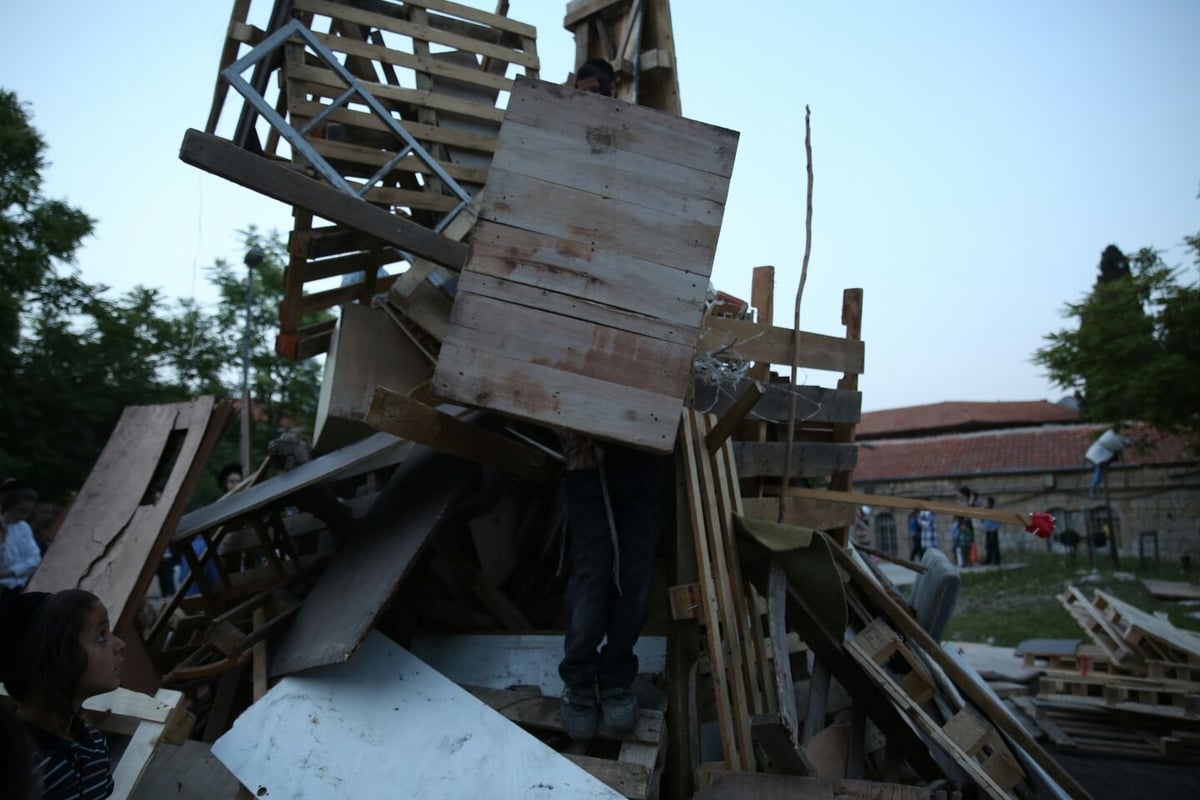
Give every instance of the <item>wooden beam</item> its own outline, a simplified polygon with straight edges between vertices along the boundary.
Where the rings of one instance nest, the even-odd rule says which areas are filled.
[[[805,443],[795,447],[792,454],[791,475],[795,477],[806,477],[823,476],[854,466],[858,450],[851,444]],[[784,473],[785,442],[734,442],[739,477],[778,477]]]
[[[706,437],[706,445],[709,456],[715,455],[725,442],[741,425],[746,416],[756,405],[766,392],[761,384],[751,381],[732,406],[718,421]]]
[[[719,318],[706,318],[703,324],[703,333],[697,345],[699,351],[741,360],[775,364],[791,364],[794,333],[790,328],[757,325],[748,321]],[[847,373],[862,373],[864,364],[864,347],[861,341],[801,331],[795,358],[796,366]]]
[[[547,457],[544,453],[434,408],[424,405],[412,398],[377,385],[364,421],[377,429],[480,464],[497,467],[523,478],[543,482],[550,480],[552,473]]]
[[[785,491],[789,497],[823,501],[854,506],[866,505],[915,510],[927,510],[937,513],[983,520],[992,520],[1027,527],[1031,522],[1030,515],[1017,512],[983,508],[911,498],[847,491],[837,491],[826,489],[812,489],[796,487],[788,487]]]
[[[455,269],[460,269],[466,257],[468,247],[408,220],[390,213],[305,176],[282,164],[246,151],[227,141],[193,129],[186,132],[179,155],[184,162],[288,204],[303,207],[320,216],[360,230],[385,242]]]

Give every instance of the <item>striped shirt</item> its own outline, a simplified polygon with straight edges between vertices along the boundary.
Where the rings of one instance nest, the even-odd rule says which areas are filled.
[[[934,512],[926,510],[922,510],[918,517],[918,521],[920,528],[922,549],[937,549],[939,545]]]
[[[101,732],[83,722],[75,739],[69,741],[33,725],[26,726],[36,750],[35,769],[42,786],[41,800],[98,800],[109,797],[114,792],[114,783],[110,773],[110,763],[107,742]]]

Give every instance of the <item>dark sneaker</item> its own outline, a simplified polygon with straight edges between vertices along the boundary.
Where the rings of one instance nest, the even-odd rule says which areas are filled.
[[[597,729],[599,716],[594,692],[591,688],[582,690],[568,687],[564,690],[561,706],[561,713],[565,732],[574,741],[587,741],[593,738]]]
[[[618,731],[624,731],[631,730],[635,725],[637,717],[638,703],[636,696],[630,689],[620,688],[613,688],[601,691],[601,702],[604,724],[611,729]]]

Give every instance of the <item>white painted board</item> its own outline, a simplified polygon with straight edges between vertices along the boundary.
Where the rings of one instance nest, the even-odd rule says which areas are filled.
[[[521,686],[537,686],[545,696],[558,697],[564,688],[557,668],[563,657],[563,636],[548,634],[472,634],[466,635],[422,635],[415,637],[412,643],[413,653],[460,685],[499,689]],[[658,673],[666,671],[666,636],[641,636],[633,651],[639,657],[639,673]]]
[[[349,663],[321,667],[286,677],[239,717],[232,728],[213,745],[212,752],[253,794],[264,798],[313,800],[355,798],[489,798],[495,800],[538,798],[598,798],[618,800],[621,796],[512,723],[410,653],[373,631]]]

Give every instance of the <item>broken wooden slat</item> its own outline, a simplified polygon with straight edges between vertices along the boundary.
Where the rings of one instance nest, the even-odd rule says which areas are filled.
[[[697,344],[697,350],[725,358],[774,364],[789,364],[792,360],[794,334],[791,328],[761,326],[747,321],[718,318],[707,318],[704,323],[703,332]],[[797,367],[843,372],[862,373],[864,362],[863,342],[813,333],[801,332],[795,359]]]

